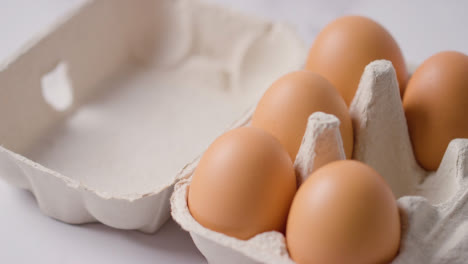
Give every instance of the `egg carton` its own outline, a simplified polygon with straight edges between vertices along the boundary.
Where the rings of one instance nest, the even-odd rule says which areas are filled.
[[[170,197],[180,169],[195,158],[258,99],[271,81],[279,75],[301,66],[306,51],[304,45],[294,32],[286,26],[239,13],[226,8],[196,0],[87,0],[30,43],[0,67],[0,177],[15,186],[31,191],[44,214],[67,223],[79,224],[97,221],[109,226],[121,229],[135,229],[145,232],[155,232],[170,216]]]
[[[468,223],[465,219],[468,214],[467,192],[468,162],[468,139],[453,139],[449,145],[438,170],[434,172],[428,172],[419,167],[413,154],[395,72],[391,62],[384,60],[378,60],[367,65],[362,76],[358,89],[350,107],[350,113],[353,123],[355,140],[353,158],[368,164],[378,171],[386,180],[395,194],[400,211],[402,233],[400,251],[392,263],[466,263],[468,239]],[[191,236],[197,247],[210,263],[294,263],[289,256],[284,234],[274,231],[261,233],[248,240],[241,240],[208,229],[199,224],[190,214],[187,204],[187,194],[197,160],[185,168],[171,198],[172,216]],[[302,143],[294,164],[300,182],[315,170],[328,162],[345,158],[339,127],[339,120],[333,115],[317,112],[310,116]],[[237,126],[248,125],[253,110],[238,122]]]

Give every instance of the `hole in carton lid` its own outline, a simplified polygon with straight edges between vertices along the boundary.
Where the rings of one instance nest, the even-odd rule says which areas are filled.
[[[68,73],[68,65],[64,62],[60,62],[54,69],[47,73],[42,77],[41,82],[42,94],[46,102],[57,111],[63,111],[70,107],[72,103],[73,99],[73,93],[70,79]]]

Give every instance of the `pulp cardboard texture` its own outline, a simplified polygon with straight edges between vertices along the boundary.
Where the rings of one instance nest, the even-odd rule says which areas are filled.
[[[276,77],[301,66],[305,56],[304,45],[291,30],[282,25],[268,22],[196,0],[97,0],[88,1],[27,46],[16,56],[0,67],[0,174],[8,183],[30,190],[36,198],[40,209],[47,215],[68,223],[77,224],[98,221],[116,228],[155,232],[170,216],[170,197],[180,169],[195,158],[218,136],[256,102],[263,92]]]
[[[455,139],[449,145],[439,168],[436,172],[427,172],[420,168],[415,160],[412,150],[394,68],[389,61],[381,60],[372,62],[366,67],[350,109],[353,122],[355,142],[353,157],[370,165],[384,177],[395,194],[401,214],[402,232],[400,251],[392,263],[465,263],[467,258],[466,247],[468,240],[468,223],[465,218],[468,213],[468,139]],[[196,161],[182,172],[183,178],[176,185],[171,199],[173,218],[185,229],[189,231],[196,245],[210,263],[294,263],[289,257],[283,234],[276,232],[266,232],[244,241],[204,228],[191,215],[187,206],[187,194],[193,171],[196,167]],[[310,116],[305,134],[295,162],[295,169],[300,180],[306,179],[309,174],[325,163],[345,158],[339,130],[339,120],[334,116],[318,112]],[[250,115],[236,125],[248,125]]]

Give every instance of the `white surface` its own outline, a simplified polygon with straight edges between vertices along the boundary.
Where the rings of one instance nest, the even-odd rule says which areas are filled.
[[[70,225],[56,221],[41,214],[36,205],[35,200],[30,193],[13,188],[0,181],[0,206],[2,213],[0,220],[0,263],[111,263],[115,264],[124,263],[203,263],[203,258],[194,246],[188,233],[181,231],[178,225],[171,220],[155,235],[149,235],[136,231],[124,231],[112,229],[100,224],[90,224],[78,226]]]
[[[185,263],[204,263],[203,259],[194,246],[189,236],[170,220],[154,237],[137,232],[119,231],[96,224],[81,226],[70,226],[51,219],[41,214],[31,195],[0,182],[0,208],[2,212],[0,219],[0,262],[5,263]],[[309,43],[317,33],[319,29],[336,16],[350,13],[367,15],[377,20],[389,29],[400,45],[407,60],[412,63],[419,63],[435,52],[448,49],[453,49],[468,53],[468,37],[465,33],[465,27],[468,23],[468,17],[464,15],[468,6],[468,2],[454,1],[440,5],[438,1],[377,1],[365,0],[324,2],[324,1],[236,0],[212,0],[228,4],[232,4],[237,8],[256,14],[297,25],[300,32]],[[0,33],[2,37],[0,43],[0,61],[5,60],[9,54],[15,51],[33,35],[57,19],[57,16],[82,0],[67,1],[63,0],[12,1],[0,0]]]

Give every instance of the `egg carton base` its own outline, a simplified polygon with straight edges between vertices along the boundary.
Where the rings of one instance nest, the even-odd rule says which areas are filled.
[[[467,254],[463,245],[468,244],[468,237],[464,217],[468,212],[466,184],[468,157],[468,139],[455,139],[449,145],[439,168],[436,172],[427,172],[420,168],[415,159],[412,150],[395,72],[391,62],[383,60],[371,62],[365,69],[355,97],[351,105],[350,110],[354,125],[355,139],[353,158],[369,164],[381,174],[389,184],[396,196],[401,213],[402,233],[400,251],[392,263],[463,263]],[[294,263],[289,256],[283,233],[269,232],[260,234],[248,240],[240,240],[208,229],[200,225],[191,215],[187,205],[187,193],[193,172],[196,167],[197,160],[184,173],[184,178],[176,184],[171,200],[172,216],[182,227],[190,233],[197,246],[210,263],[225,263],[225,256],[243,263]],[[318,112],[309,117],[307,128],[295,164],[299,179],[304,181],[311,172],[330,161],[344,159],[343,148],[339,130],[339,120],[334,116]],[[244,123],[238,125],[247,125],[251,112]],[[434,193],[429,190],[439,189]]]

